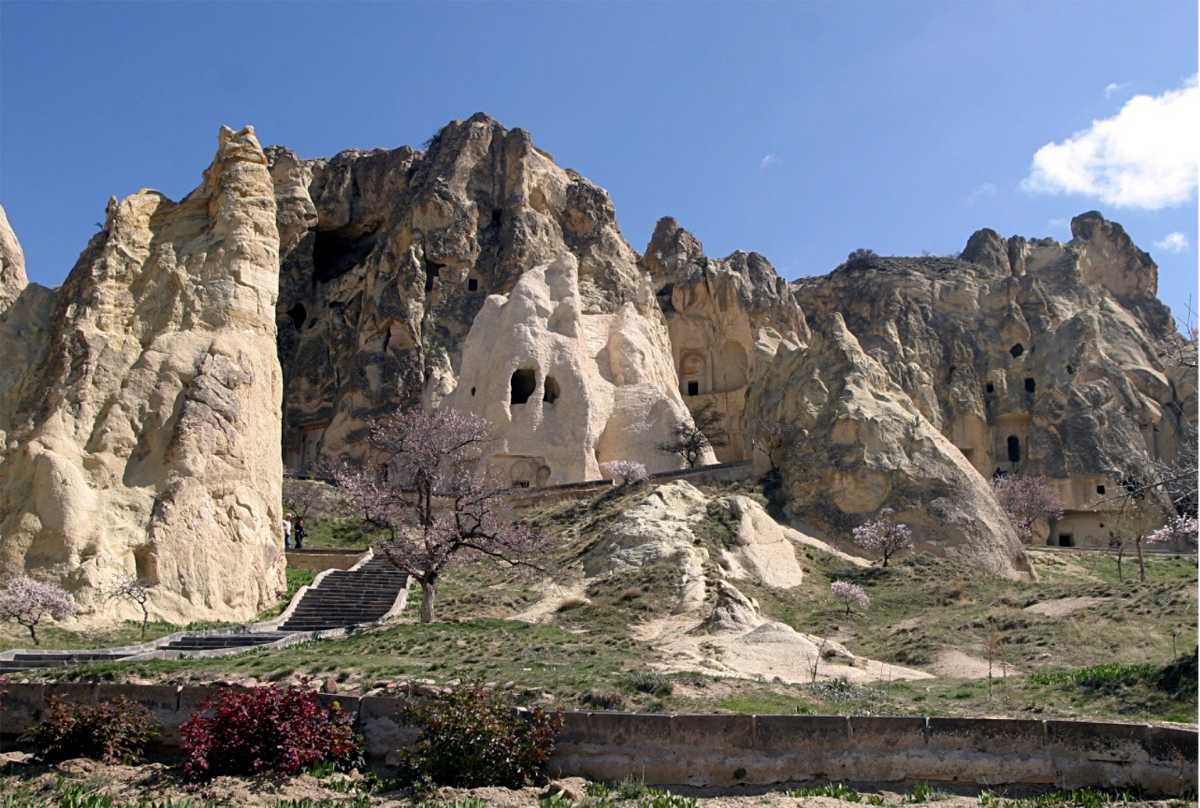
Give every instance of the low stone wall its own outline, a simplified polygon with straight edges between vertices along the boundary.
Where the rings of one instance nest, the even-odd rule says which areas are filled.
[[[654,785],[706,787],[759,786],[809,781],[888,782],[926,781],[993,786],[1008,785],[1121,788],[1136,787],[1148,795],[1176,796],[1195,792],[1197,785],[1197,731],[1190,729],[1089,721],[900,717],[855,717],[716,715],[657,715],[569,712],[551,765],[554,774],[612,781],[635,779]],[[145,705],[163,725],[166,745],[178,744],[178,727],[214,693],[216,688],[93,684],[11,684],[0,686],[0,738],[8,743],[40,717],[51,694],[68,701],[89,703],[123,697]],[[357,729],[366,738],[368,757],[380,764],[417,734],[403,719],[401,698],[321,695],[357,713]]]
[[[288,569],[307,570],[318,572],[329,570],[349,570],[363,554],[364,549],[328,550],[315,550],[285,551]]]

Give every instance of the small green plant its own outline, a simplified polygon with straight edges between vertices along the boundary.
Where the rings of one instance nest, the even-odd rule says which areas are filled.
[[[624,780],[616,787],[616,797],[621,800],[632,800],[639,799],[647,795],[651,790],[646,786],[644,782],[632,780]]]
[[[416,808],[489,808],[488,804],[484,801],[480,799],[472,797],[466,797],[447,801],[423,801],[417,804]]]
[[[788,796],[795,798],[816,797],[827,797],[841,800],[847,802],[857,803],[862,801],[862,795],[854,789],[843,783],[832,783],[819,786],[793,789],[786,792]]]
[[[122,698],[93,705],[69,704],[51,695],[45,717],[26,737],[41,762],[52,763],[78,757],[85,757],[109,763],[136,763],[141,759],[146,748],[159,734],[159,725],[145,707]]]
[[[925,803],[940,798],[941,794],[932,786],[928,783],[921,782],[914,785],[904,797],[904,802],[910,804]]]
[[[698,799],[655,790],[650,790],[653,792],[639,801],[639,808],[698,808]]]
[[[605,783],[601,782],[589,782],[585,788],[585,795],[592,797],[607,797],[612,793],[613,789]]]
[[[673,692],[673,685],[670,679],[661,673],[649,671],[630,671],[626,677],[626,684],[633,691],[661,697],[669,695]]]
[[[539,801],[539,808],[570,808],[574,803],[570,798],[561,793],[557,793],[547,796],[541,797]]]
[[[1007,799],[986,790],[980,793],[978,803],[985,808],[1098,808],[1117,803],[1137,802],[1136,796],[1125,792],[1107,792],[1090,788],[1070,790],[1056,790],[1030,797]]]

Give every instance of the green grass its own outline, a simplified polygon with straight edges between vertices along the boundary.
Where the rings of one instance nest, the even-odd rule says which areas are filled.
[[[258,616],[257,620],[266,620],[280,615],[291,601],[300,588],[310,585],[315,578],[317,573],[313,570],[287,568],[286,572],[287,590],[277,605],[271,609],[265,611]]]
[[[347,518],[324,516],[311,516],[305,519],[305,528],[304,549],[349,549],[364,550],[374,542],[384,539],[385,535],[379,532],[370,532],[363,529],[359,521]]]

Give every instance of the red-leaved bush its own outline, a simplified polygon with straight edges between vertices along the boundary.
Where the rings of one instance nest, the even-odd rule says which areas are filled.
[[[353,731],[353,716],[335,703],[330,707],[323,706],[314,692],[271,686],[244,690],[234,689],[224,690],[204,704],[180,729],[185,757],[184,774],[191,779],[206,779],[220,775],[248,775],[269,772],[295,774],[316,764],[331,763],[343,771],[362,764],[362,740]]]
[[[159,724],[145,707],[120,697],[94,705],[67,703],[52,695],[48,700],[47,711],[41,722],[26,733],[24,739],[32,745],[39,760],[47,764],[80,757],[84,757],[109,763],[131,764],[140,761],[146,748],[159,735]]]

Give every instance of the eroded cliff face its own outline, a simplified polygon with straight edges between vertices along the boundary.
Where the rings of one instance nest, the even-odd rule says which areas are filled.
[[[8,308],[28,283],[24,263],[24,256],[19,242],[8,221],[4,209],[0,205],[0,314]]]
[[[622,459],[644,463],[651,472],[677,469],[683,464],[679,457],[659,450],[658,445],[669,440],[677,424],[691,420],[677,389],[667,332],[660,319],[644,316],[632,301],[612,313],[583,313],[576,257],[567,252],[551,263],[525,271],[509,294],[488,296],[462,347],[461,374],[447,405],[481,415],[491,423],[496,439],[488,448],[488,462],[516,486],[535,486],[601,478],[599,464]],[[643,308],[652,311],[649,286],[642,286]],[[700,462],[716,462],[710,449]]]
[[[748,384],[781,347],[792,350],[808,339],[808,326],[786,280],[780,277],[766,258],[756,253],[735,252],[721,261],[705,257],[701,242],[668,216],[659,220],[640,264],[656,288],[658,301],[666,319],[680,390],[691,410],[708,405],[723,415],[729,444],[716,449],[717,458],[727,463],[751,457],[743,416]]]
[[[983,476],[1019,472],[1045,475],[1054,481],[1068,511],[1041,539],[1052,543],[1106,545],[1111,535],[1127,539],[1164,518],[1166,503],[1153,495],[1133,512],[1119,512],[1122,482],[1153,479],[1156,464],[1174,462],[1181,452],[1195,451],[1196,373],[1170,361],[1180,342],[1167,308],[1155,298],[1157,269],[1147,254],[1138,249],[1118,225],[1089,212],[1072,221],[1073,241],[1004,239],[989,229],[973,234],[960,259],[871,257],[843,265],[825,277],[800,279],[793,286],[806,311],[819,320],[839,314],[865,352],[879,362],[927,421]]]
[[[521,129],[508,130],[484,114],[448,124],[421,152],[405,147],[390,151],[346,151],[330,159],[302,160],[283,148],[267,149],[276,191],[282,247],[281,292],[278,308],[279,351],[285,373],[285,457],[289,468],[310,469],[322,457],[364,452],[366,423],[372,416],[421,399],[436,405],[455,389],[461,369],[463,341],[489,294],[508,294],[525,271],[570,253],[578,264],[579,307],[582,314],[614,314],[631,301],[644,317],[658,316],[637,269],[637,256],[621,236],[607,192],[572,171],[561,168]]]
[[[178,204],[151,190],[109,202],[104,229],[93,237],[60,290],[27,285],[0,316],[0,342],[8,358],[0,372],[0,567],[61,581],[85,607],[103,608],[105,618],[134,615],[136,605],[104,600],[113,585],[136,575],[152,582],[151,615],[165,620],[246,619],[273,603],[284,587],[284,561],[279,537],[281,476],[279,411],[282,379],[275,347],[275,313],[279,259],[274,195],[266,158],[250,127],[238,132],[222,127],[217,153],[199,188]],[[0,235],[5,270],[14,251]]]
[[[801,530],[837,541],[847,541],[853,528],[887,507],[912,528],[918,549],[960,558],[1004,576],[1022,576],[1030,571],[1019,540],[992,495],[988,483],[922,413],[882,364],[868,355],[838,312],[816,320],[807,347],[779,352],[750,391],[746,416],[751,430],[770,424],[782,429],[787,438],[772,455],[781,478],[788,513]]]

